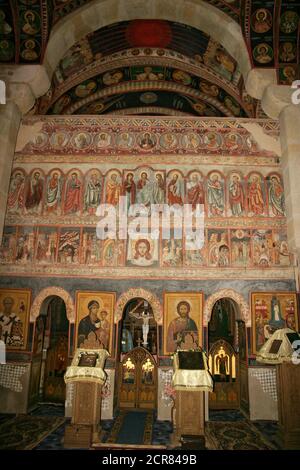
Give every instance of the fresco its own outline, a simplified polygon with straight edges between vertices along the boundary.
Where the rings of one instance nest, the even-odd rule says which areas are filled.
[[[263,345],[278,328],[289,328],[298,331],[298,323],[297,304],[296,293],[290,292],[257,292],[251,294],[252,324],[252,350],[255,355]]]
[[[164,65],[150,66],[141,65],[114,69],[108,72],[100,73],[92,80],[87,80],[70,88],[65,94],[61,95],[57,89],[54,96],[47,105],[48,97],[44,98],[42,108],[44,113],[47,107],[47,114],[69,113],[69,109],[78,114],[103,114],[128,108],[136,108],[143,105],[153,105],[170,109],[174,108],[187,113],[197,115],[216,116],[229,115],[245,117],[248,113],[239,104],[239,92],[234,93],[226,91],[226,87],[214,85],[194,74]],[[161,81],[160,89],[149,92],[136,92],[136,82],[150,82]],[[177,83],[184,87],[179,95]],[[214,69],[224,74],[222,66]],[[120,94],[120,87],[107,89],[118,84],[122,85]],[[210,57],[205,65],[210,66]],[[230,75],[222,77],[231,80]],[[65,88],[64,81],[61,89]],[[233,70],[237,67],[234,63]],[[148,87],[145,83],[143,88]]]
[[[197,154],[220,155],[234,155],[240,157],[247,155],[251,156],[264,157],[276,156],[274,152],[261,149],[251,134],[241,125],[236,124],[236,129],[230,129],[226,126],[222,126],[222,132],[218,131],[213,124],[211,126],[203,125],[200,120],[193,122],[193,131],[189,130],[180,124],[180,120],[169,121],[170,125],[169,131],[164,132],[159,126],[159,120],[154,119],[149,123],[152,129],[145,133],[144,126],[127,129],[126,120],[108,118],[102,122],[102,126],[90,126],[89,121],[82,115],[83,131],[73,130],[64,125],[57,129],[55,118],[47,123],[44,130],[32,136],[22,150],[23,154],[30,155],[48,154],[57,155],[107,155],[124,154],[124,155],[141,153],[146,154],[175,154],[179,153],[183,155]],[[16,190],[22,189],[23,179],[22,168],[18,174],[18,169],[14,167],[15,185]],[[273,123],[270,129],[266,121],[266,131],[271,135],[276,135],[277,130]],[[114,131],[114,122],[120,122],[118,130]],[[14,205],[15,201],[11,201],[10,205]],[[42,173],[38,177],[43,178]],[[37,121],[33,118],[32,123]]]
[[[200,267],[210,273],[243,269],[268,271],[289,268],[294,261],[287,243],[284,191],[278,158],[274,153],[260,149],[250,133],[233,121],[196,121],[187,119],[151,118],[104,118],[101,127],[90,118],[83,118],[79,125],[66,126],[65,121],[79,118],[45,118],[34,136],[31,131],[16,153],[10,182],[5,227],[0,253],[1,271],[34,273],[97,276],[123,269],[124,273],[147,272],[162,276],[186,274],[201,275]],[[119,230],[119,210],[129,210],[133,204],[144,204],[148,224],[152,221],[151,204],[190,205],[194,209],[202,203],[204,214],[204,241],[202,246],[189,246],[186,235],[178,237],[175,232],[179,227],[177,219],[171,220],[169,240],[162,228],[162,214],[156,218],[158,232],[155,240],[141,232],[136,239],[126,238]],[[116,236],[102,227],[104,236],[100,237],[97,226],[101,218],[96,212],[100,203],[110,204],[116,211]],[[266,122],[264,130],[272,137],[278,130],[274,122]],[[36,118],[28,118],[28,124],[24,123],[24,129],[30,129]],[[130,213],[129,223],[138,215],[139,211]],[[124,207],[119,205],[121,196]]]
[[[99,167],[85,171],[74,168],[67,172],[51,168],[46,175],[41,177],[42,171],[35,167],[29,174],[24,170],[14,170],[11,178],[8,201],[8,217],[22,216],[29,221],[32,216],[45,221],[59,221],[61,215],[69,217],[79,215],[87,218],[95,215],[97,207],[101,202],[111,204],[117,208],[121,195],[126,197],[128,207],[132,204],[158,204],[166,202],[170,205],[188,203],[192,205],[204,204],[207,217],[238,217],[243,216],[253,218],[259,217],[284,218],[285,214],[284,190],[281,175],[272,173],[265,176],[257,172],[244,173],[240,171],[223,174],[217,168],[207,173],[186,165],[184,173],[180,168],[152,167],[141,166],[123,169],[102,170],[101,165]]]

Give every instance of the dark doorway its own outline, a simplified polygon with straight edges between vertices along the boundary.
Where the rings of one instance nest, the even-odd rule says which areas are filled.
[[[211,318],[208,326],[209,346],[209,368],[214,380],[214,390],[209,397],[209,403],[210,409],[236,409],[240,407],[239,361],[238,346],[236,343],[236,319],[239,315],[239,308],[235,301],[228,298],[222,298],[217,301],[213,307]]]
[[[64,301],[59,297],[53,297],[49,303],[47,308],[47,312],[45,320],[45,325],[43,345],[43,360],[44,376],[41,389],[43,395],[43,399],[46,401],[61,403],[65,402],[65,389],[64,376],[68,363],[68,346],[69,324],[66,314],[66,309]]]
[[[209,345],[210,347],[217,341],[221,339],[225,340],[227,342],[232,346],[234,346],[235,330],[236,310],[237,306],[236,306],[235,302],[228,298],[222,298],[217,301],[214,306],[209,324]]]

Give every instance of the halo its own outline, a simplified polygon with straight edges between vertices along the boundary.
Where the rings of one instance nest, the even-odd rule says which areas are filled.
[[[108,176],[111,178],[114,174],[115,175],[120,178],[120,174],[115,170],[111,170],[107,175]]]
[[[149,181],[149,177],[152,176],[153,172],[152,170],[148,169],[141,169],[141,171],[140,169],[138,173],[138,177],[140,180],[142,173],[146,173],[147,174],[147,178]],[[132,173],[134,173],[133,170]]]
[[[181,300],[177,302],[176,305],[176,310],[177,312],[178,305],[182,303],[183,302],[187,303],[189,306],[190,308],[189,311],[190,314],[192,310],[192,306],[190,302],[186,300]]]
[[[92,300],[97,301],[99,304],[99,310],[101,309],[103,305],[103,301],[98,297],[94,295],[92,299],[84,299],[84,300],[81,305],[84,310],[84,311],[88,313],[89,311],[88,307],[88,303]]]
[[[264,15],[263,21],[265,21],[266,20],[268,15],[266,10],[262,8],[260,9],[258,9],[255,16],[257,20],[258,18],[259,20],[258,16],[261,12],[265,14]]]
[[[179,178],[183,178],[183,177],[180,172],[176,171],[177,170],[173,170],[169,173],[168,178],[172,179],[175,175],[177,175],[179,180]]]

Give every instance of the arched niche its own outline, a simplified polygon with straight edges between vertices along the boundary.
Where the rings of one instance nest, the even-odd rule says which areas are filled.
[[[63,289],[59,287],[54,286],[52,287],[48,287],[39,292],[33,301],[30,313],[30,321],[35,323],[36,318],[40,315],[42,306],[46,309],[53,296],[57,296],[63,299],[65,303],[66,308],[66,312],[67,318],[70,323],[75,323],[75,308],[73,300],[69,293]],[[45,299],[47,301],[44,303]]]
[[[236,319],[244,321],[247,327],[251,327],[251,318],[249,304],[247,303],[242,295],[232,289],[221,289],[210,296],[205,302],[203,318],[203,323],[204,327],[207,327],[210,320],[215,303],[219,300],[223,298],[228,298],[232,300],[237,303],[238,308],[236,314]]]
[[[137,298],[142,298],[146,300],[151,306],[155,320],[158,325],[162,325],[162,307],[160,302],[156,295],[151,292],[141,288],[135,289],[137,288],[132,288],[127,291],[120,296],[117,301],[115,309],[114,319],[114,323],[118,323],[122,319],[123,313],[127,303],[132,299]]]

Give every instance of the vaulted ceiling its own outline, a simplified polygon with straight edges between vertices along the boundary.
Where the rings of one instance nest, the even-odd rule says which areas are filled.
[[[65,54],[54,73],[51,89],[37,104],[34,111],[41,114],[168,114],[204,116],[227,116],[250,117],[258,116],[260,111],[259,104],[245,93],[242,77],[237,64],[224,48],[205,33],[186,25],[167,21],[139,19],[112,24],[97,30],[83,38]],[[251,0],[205,0],[220,9],[241,25],[252,66],[258,68],[276,68],[279,84],[288,84],[300,77],[299,71],[300,23],[300,0],[269,0],[265,1]],[[92,0],[0,0],[0,62],[8,64],[31,64],[42,63],[49,36],[54,25],[67,15]]]
[[[166,21],[150,20],[135,20],[115,24],[100,29],[84,38],[70,49],[60,62],[54,73],[52,87],[48,94],[39,101],[38,113],[60,114],[85,114],[122,113],[127,109],[132,114],[182,114],[200,116],[242,116],[252,115],[255,104],[249,96],[246,106],[242,97],[243,83],[236,61],[226,52],[222,46],[200,31],[185,25]]]

